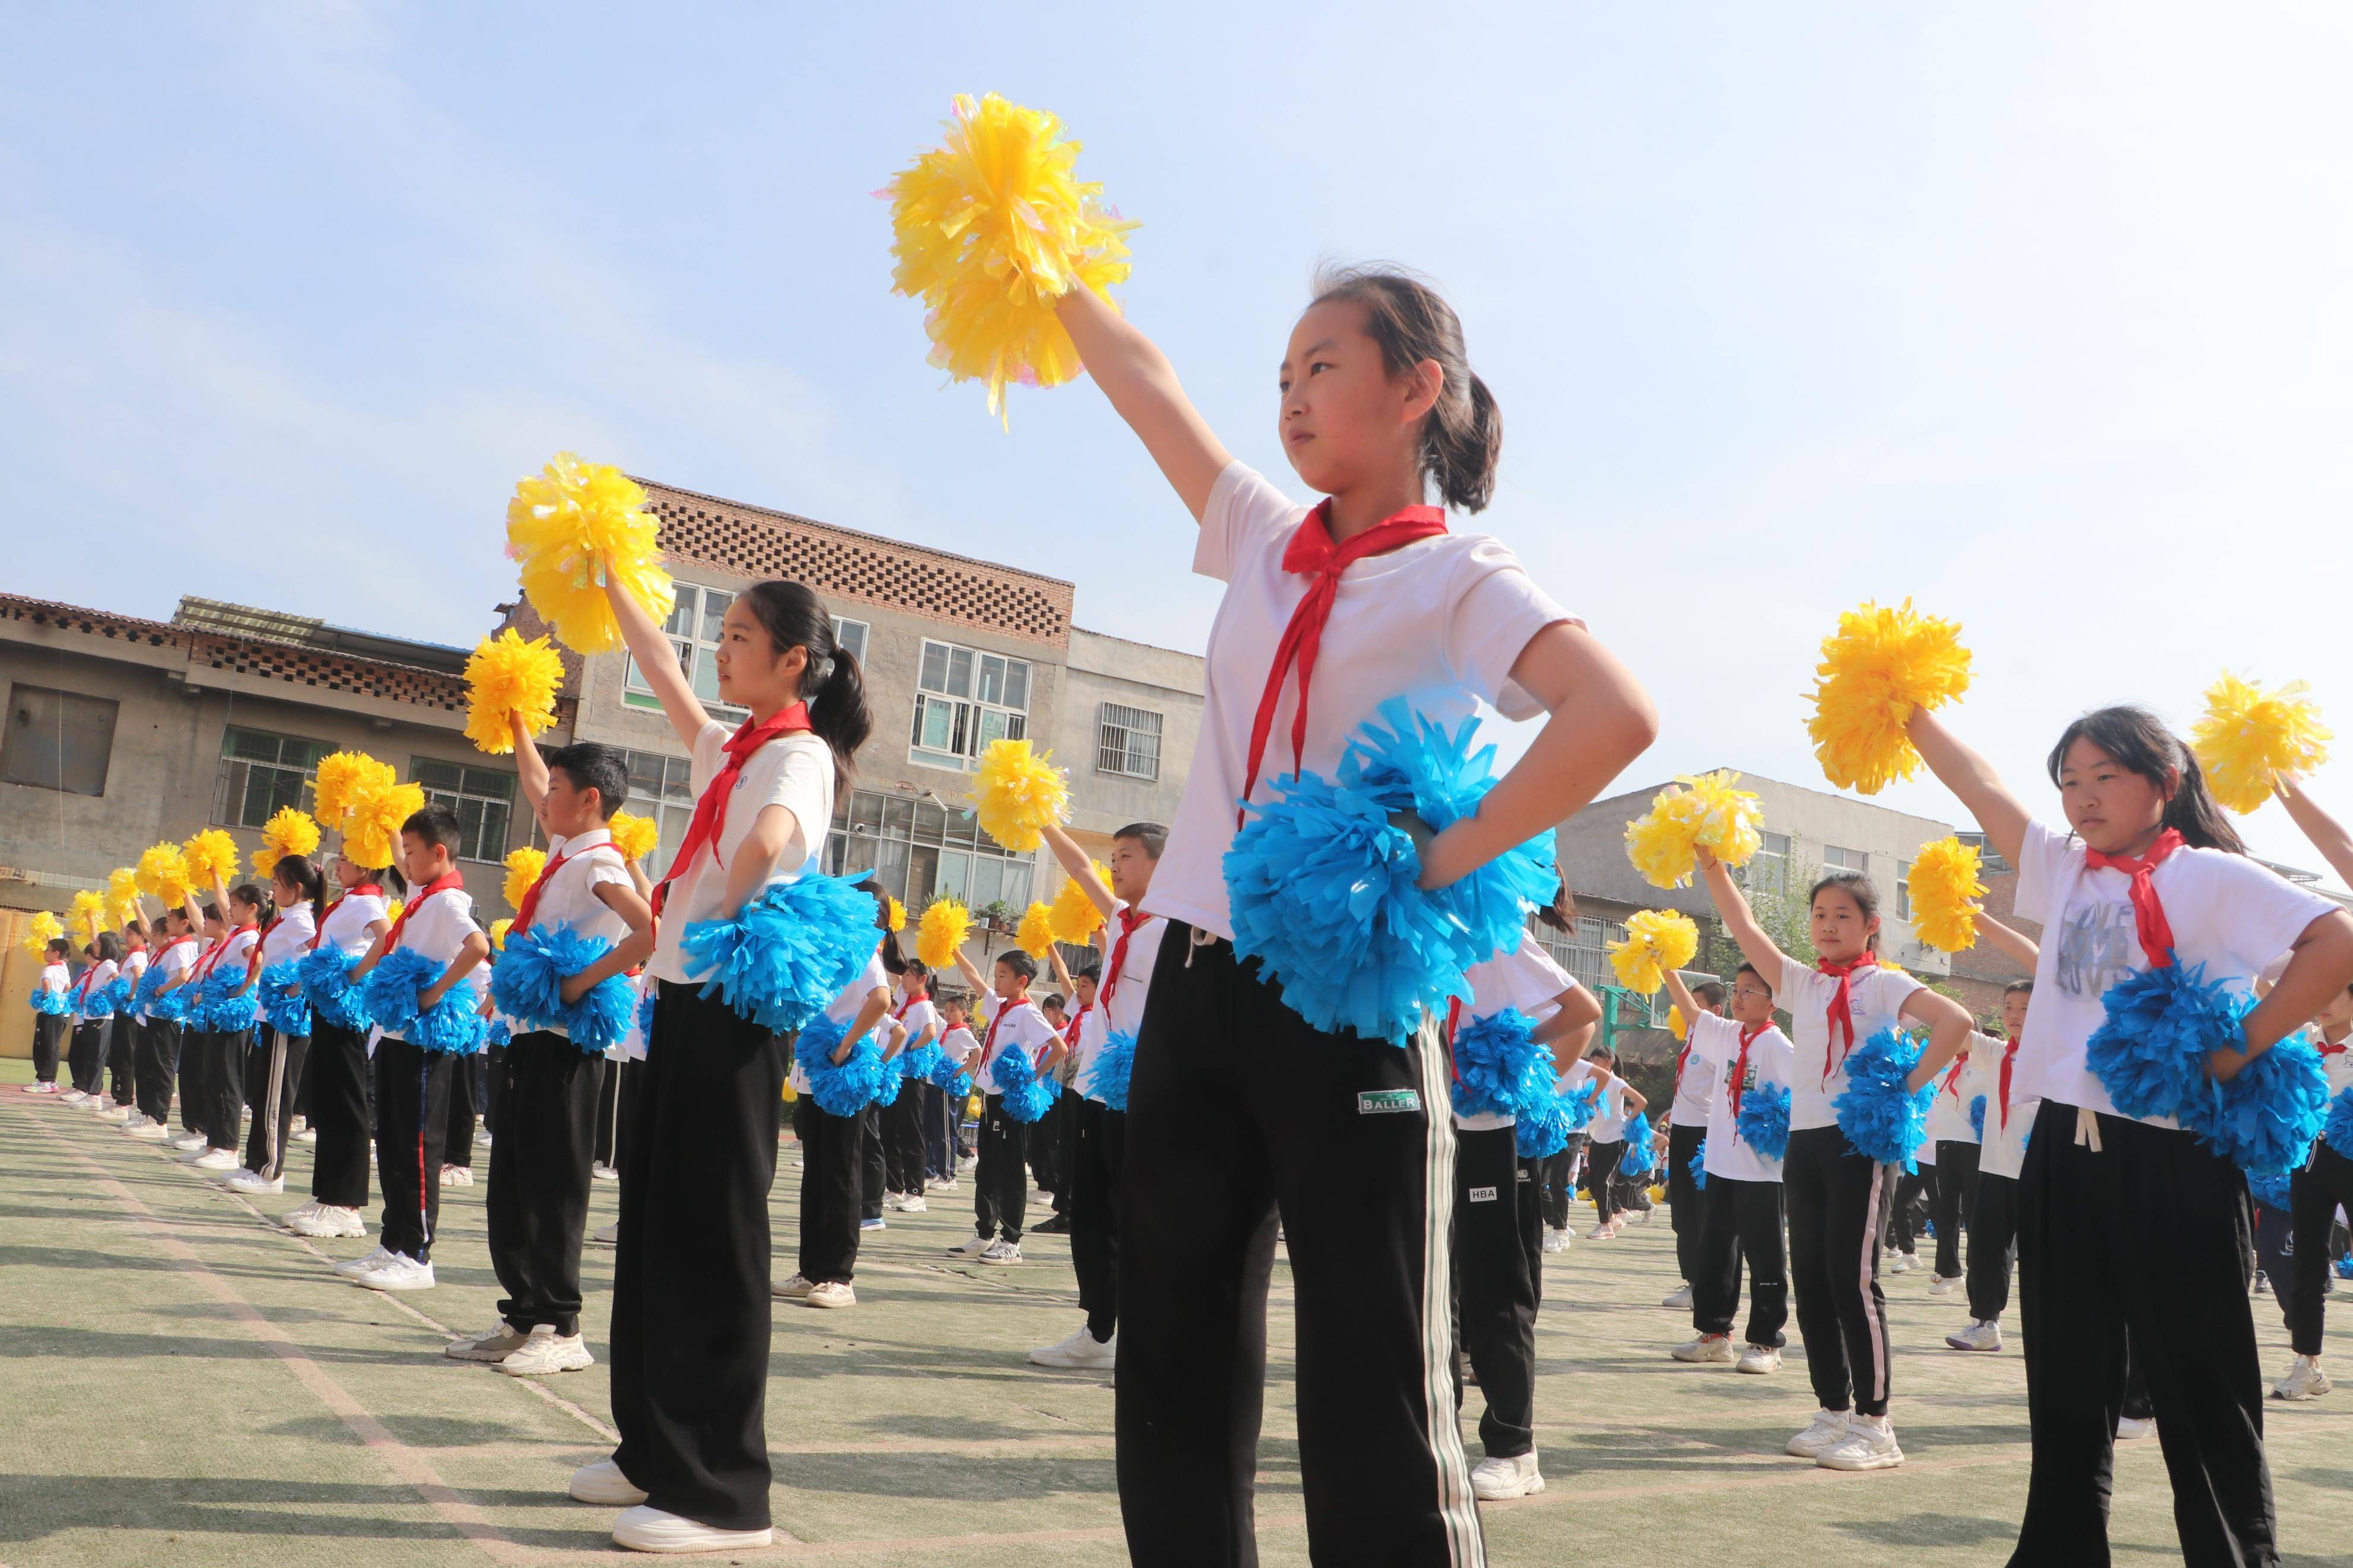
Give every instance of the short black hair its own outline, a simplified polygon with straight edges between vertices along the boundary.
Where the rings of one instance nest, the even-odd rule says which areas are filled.
[[[1061,993],[1055,992],[1046,995],[1040,1006],[1067,1011],[1067,1000]]]
[[[70,942],[65,938],[61,936],[49,939],[47,944],[47,950],[48,954],[60,960],[69,960],[73,951]]]
[[[1696,998],[1712,1005],[1720,1006],[1725,1003],[1727,992],[1723,984],[1717,981],[1709,980],[1700,982],[1690,988]]]
[[[412,815],[402,824],[401,832],[405,835],[414,835],[431,846],[455,851],[460,838],[461,829],[459,820],[453,807],[437,801],[431,802]]]
[[[2034,983],[2031,977],[2010,982],[2005,988],[2004,995],[2031,994],[2034,988]],[[2348,990],[2353,990],[2353,985],[2349,985]]]
[[[1038,973],[1037,964],[1027,952],[1015,949],[997,955],[996,963],[1009,967],[1026,982],[1034,980]]]
[[[1164,825],[1151,822],[1134,822],[1119,828],[1113,836],[1113,839],[1133,839],[1143,847],[1148,858],[1156,862],[1162,856],[1168,830]]]
[[[1745,962],[1740,964],[1736,972],[1736,975],[1745,973],[1753,977],[1767,990],[1768,996],[1773,994],[1774,988],[1771,983],[1755,964]]]
[[[1071,971],[1072,978],[1100,982],[1101,967],[1099,963],[1091,961],[1082,963]]]
[[[594,742],[578,742],[543,752],[543,762],[551,772],[563,771],[576,790],[596,790],[599,796],[600,818],[608,821],[626,801],[628,789],[628,772],[625,752],[617,747]]]

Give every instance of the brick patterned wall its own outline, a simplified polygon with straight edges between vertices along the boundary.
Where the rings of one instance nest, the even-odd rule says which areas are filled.
[[[2014,980],[2031,978],[2031,973],[1982,937],[1973,949],[1953,955],[1950,984],[1974,1015],[1981,1017],[1998,1012],[2004,989]],[[2014,911],[2018,873],[2013,868],[1983,876],[1989,892],[1981,902],[1986,912],[2041,944],[2043,929],[2039,923],[2018,917]]]
[[[746,578],[782,577],[799,581],[828,598],[860,601],[1059,647],[1068,647],[1074,589],[1066,582],[818,523],[807,519],[687,491],[639,479],[662,525],[660,542],[666,553]]]
[[[76,606],[0,595],[0,620],[74,632],[159,647],[185,646],[186,633],[174,626]]]

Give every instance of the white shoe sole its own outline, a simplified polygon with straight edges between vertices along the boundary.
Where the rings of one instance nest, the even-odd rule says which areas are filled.
[[[617,1468],[590,1476],[588,1471],[598,1468],[592,1466],[575,1472],[566,1492],[575,1500],[593,1505],[631,1507],[644,1503],[649,1495],[631,1486]]]
[[[1883,1454],[1874,1454],[1865,1458],[1836,1458],[1829,1451],[1818,1457],[1815,1461],[1818,1467],[1845,1473],[1862,1473],[1901,1467],[1905,1461],[1902,1452],[1898,1449]]]
[[[373,1273],[353,1277],[352,1282],[363,1288],[382,1291],[406,1291],[433,1289],[437,1282],[432,1278],[417,1279],[405,1276],[397,1279],[387,1279]]]
[[[583,1370],[595,1364],[593,1356],[583,1351],[576,1359],[570,1357],[549,1360],[540,1360],[522,1365],[512,1364],[512,1359],[496,1363],[497,1369],[507,1375],[518,1377],[553,1375]]]
[[[1483,1489],[1474,1482],[1472,1489],[1475,1500],[1482,1501],[1511,1500],[1541,1493],[1546,1490],[1546,1481],[1540,1474],[1529,1478],[1523,1483],[1502,1489]]]

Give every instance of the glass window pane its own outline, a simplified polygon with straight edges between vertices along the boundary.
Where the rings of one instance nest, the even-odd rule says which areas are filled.
[[[673,611],[666,622],[664,629],[674,636],[690,636],[695,624],[696,590],[689,584],[678,584],[676,587],[676,599]]]
[[[1029,901],[1032,867],[1029,861],[1012,861],[1005,865],[1005,900],[1018,910],[1023,909]]]
[[[939,860],[935,891],[938,895],[964,900],[967,889],[971,856],[958,852],[943,852]]]
[[[919,688],[932,691],[945,691],[948,650],[944,645],[926,641],[923,647],[919,678]]]
[[[976,813],[967,807],[959,807],[950,809],[947,815],[945,843],[970,847],[978,841],[978,829]]]
[[[969,697],[971,693],[973,654],[970,650],[953,647],[949,652],[947,682],[944,689],[949,694],[958,697]]]
[[[852,830],[871,835],[879,835],[881,823],[882,796],[876,792],[860,790],[854,792],[851,811]]]
[[[907,881],[909,846],[903,843],[886,840],[881,844],[875,868],[886,892],[904,902]]]
[[[955,706],[929,699],[918,699],[919,732],[918,743],[929,750],[946,751],[953,747]]]
[[[944,808],[936,801],[926,799],[915,802],[913,837],[917,844],[939,844],[944,842],[946,816]]]
[[[702,606],[700,635],[702,641],[714,644],[720,641],[724,616],[733,602],[733,595],[712,590],[705,590],[702,594]]]
[[[991,709],[983,709],[978,711],[979,722],[977,742],[975,748],[974,754],[995,741],[1007,738],[1008,716],[1001,710]]]
[[[665,759],[657,754],[628,752],[630,793],[658,801],[661,795]]]
[[[884,836],[903,841],[911,837],[914,803],[910,799],[895,796],[885,796],[882,823]]]
[[[686,758],[670,758],[666,764],[666,794],[671,796],[692,800],[696,795],[691,786],[691,763]]]
[[[911,848],[905,891],[900,895],[902,902],[912,907],[928,900],[936,887],[941,852],[935,847],[918,845]]]
[[[989,857],[976,857],[973,866],[971,906],[976,910],[1002,900],[1004,862]]]
[[[1028,703],[1028,688],[1029,667],[1027,661],[1008,660],[1004,701],[1007,706],[1019,710],[1026,710]]]
[[[837,644],[862,663],[865,659],[868,626],[865,622],[837,620],[836,628]]]
[[[982,702],[1001,703],[1004,700],[1003,695],[1005,662],[999,656],[983,653],[979,659],[979,685],[976,695]]]
[[[1005,738],[1018,740],[1026,738],[1026,715],[1018,713],[1003,714],[1004,732]]]
[[[854,835],[848,837],[844,865],[844,874],[854,877],[871,869],[875,865],[879,841],[866,836]]]
[[[692,688],[697,697],[707,704],[718,703],[719,700],[715,660],[707,650],[693,659]]]

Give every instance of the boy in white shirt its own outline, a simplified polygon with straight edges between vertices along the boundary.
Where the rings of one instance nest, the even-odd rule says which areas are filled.
[[[48,1095],[58,1094],[57,1079],[61,1042],[70,1026],[64,1012],[43,1012],[36,1016],[34,1040],[35,1081],[25,1089],[27,1093]],[[51,938],[45,948],[45,963],[36,983],[36,989],[62,999],[70,988],[72,977],[69,963],[71,948],[66,938]]]
[[[377,1249],[339,1270],[364,1288],[391,1290],[430,1289],[435,1283],[429,1252],[438,1224],[439,1177],[447,1141],[453,1056],[385,1033],[375,1048],[377,1176],[385,1199]],[[489,940],[472,918],[472,904],[453,860],[461,828],[454,810],[437,802],[410,816],[401,829],[403,870],[412,889],[400,917],[352,971],[353,983],[359,984],[390,951],[411,948],[443,965],[439,975],[419,992],[416,1004],[420,1018],[460,986],[490,953]]]
[[[1927,1125],[1934,1163],[1932,1213],[1936,1235],[1929,1294],[1948,1295],[1960,1282],[1962,1275],[1961,1234],[1971,1226],[1980,1152],[1978,1132],[1972,1123],[1969,1108],[1982,1096],[1991,1104],[1983,1064],[1998,1058],[2000,1041],[1973,1031],[1968,1045],[1938,1079]]]
[[[1693,1051],[1688,1023],[1675,1059],[1674,1089],[1669,1115],[1666,1183],[1679,1273],[1684,1283],[1661,1303],[1667,1308],[1687,1310],[1693,1303],[1692,1278],[1704,1198],[1689,1166],[1706,1136],[1711,1108],[1720,1091],[1720,1065]],[[1699,1010],[1719,1017],[1725,1014],[1726,992],[1722,984],[1709,979],[1687,987]],[[1698,1016],[1686,1006],[1686,1019]]]
[[[1037,974],[1035,961],[1018,950],[998,956],[994,965],[994,993],[999,1000],[970,1071],[984,1097],[975,1180],[976,1236],[949,1252],[998,1267],[1021,1261],[1019,1244],[1026,1210],[1028,1182],[1025,1155],[1029,1128],[1006,1112],[995,1069],[1003,1051],[1020,1050],[1029,1054],[1037,1071],[1049,1070],[1059,1054],[1060,1037],[1027,994]],[[959,949],[955,960],[967,983],[976,990],[985,989],[978,970]]]
[[[897,1099],[880,1112],[886,1163],[886,1208],[909,1213],[927,1212],[925,1129],[937,1120],[938,1089],[923,1079],[905,1076]],[[901,994],[891,1019],[900,1032],[892,1044],[891,1060],[903,1071],[907,1058],[935,1039],[941,1031],[940,1012],[931,999],[929,973],[912,962],[897,978]]]
[[[942,1089],[936,1149],[933,1151],[934,1189],[940,1192],[958,1191],[958,1177],[971,1158],[961,1131],[968,1096],[954,1096]],[[979,1042],[971,1026],[968,1007],[961,997],[950,997],[940,1002],[941,1031],[939,1042],[947,1063],[969,1075],[979,1050]]]
[[[1965,1281],[1971,1323],[1945,1338],[1948,1346],[1964,1352],[1992,1352],[2002,1349],[2000,1321],[2009,1304],[2018,1248],[2019,1183],[2030,1131],[2040,1108],[2040,1100],[2024,1096],[2016,1086],[2017,1058],[2035,983],[2031,978],[2015,981],[2007,987],[2000,1005],[2006,1038],[1980,1037],[1972,1053],[1982,1056],[1988,1101],[1973,1199]],[[2040,952],[2036,943],[1980,912],[1979,926],[1990,941],[2032,971]]]

